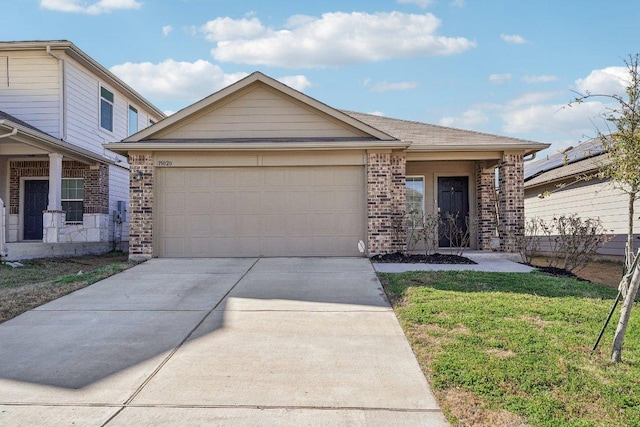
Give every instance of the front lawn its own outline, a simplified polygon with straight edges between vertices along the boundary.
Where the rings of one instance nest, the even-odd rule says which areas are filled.
[[[640,314],[636,311],[632,316],[626,337],[622,364],[613,364],[608,360],[613,334],[619,315],[617,311],[597,352],[591,357],[589,353],[616,294],[616,290],[578,280],[552,277],[539,273],[490,273],[459,271],[455,272],[412,272],[400,274],[379,274],[388,296],[422,367],[450,421],[455,425],[530,425],[539,426],[640,425]]]
[[[22,261],[24,267],[14,268],[4,264],[0,264],[0,323],[10,319],[24,312],[101,280],[135,265],[127,260],[127,253],[112,252],[107,254],[72,257],[44,258]]]

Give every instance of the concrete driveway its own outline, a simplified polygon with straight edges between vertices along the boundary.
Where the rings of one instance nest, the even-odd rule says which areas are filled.
[[[204,425],[447,425],[367,258],[273,258],[269,259],[155,259],[0,324],[0,426],[77,425],[87,426]]]

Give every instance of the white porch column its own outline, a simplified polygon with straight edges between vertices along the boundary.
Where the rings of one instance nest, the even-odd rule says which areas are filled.
[[[49,156],[50,161],[49,172],[49,197],[47,210],[52,211],[62,211],[61,198],[62,168],[62,155],[57,153],[50,153]]]
[[[49,153],[50,160],[49,171],[49,184],[48,205],[47,209],[43,214],[43,242],[48,243],[57,243],[64,242],[64,217],[65,213],[62,211],[61,196],[62,172],[62,155],[57,153]]]

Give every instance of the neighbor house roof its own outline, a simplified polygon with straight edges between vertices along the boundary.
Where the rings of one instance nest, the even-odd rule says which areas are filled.
[[[348,115],[399,139],[411,142],[408,151],[470,151],[503,150],[511,149],[518,150],[522,149],[529,153],[538,151],[549,147],[549,144],[540,143],[532,141],[495,135],[484,133],[447,127],[412,121],[390,118],[382,116],[348,111],[343,111]]]
[[[592,173],[597,171],[609,160],[600,140],[592,139],[575,147],[571,147],[561,152],[537,161],[525,164],[525,188],[533,187],[580,175]]]
[[[84,52],[71,42],[66,40],[40,40],[36,41],[0,41],[0,51],[38,50],[63,51],[68,55],[86,67],[106,82],[114,87],[131,99],[136,101],[140,106],[154,113],[161,118],[167,117],[164,113],[145,98]]]
[[[3,111],[0,111],[0,129],[7,132],[0,136],[1,137],[11,137],[21,142],[52,153],[55,152],[60,153],[69,157],[83,162],[90,161],[95,161],[113,164],[114,160],[110,158],[79,147],[56,138],[42,131],[36,127]],[[1,138],[0,143],[5,139]]]

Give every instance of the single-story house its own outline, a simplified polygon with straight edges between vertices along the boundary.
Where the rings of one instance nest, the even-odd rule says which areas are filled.
[[[130,197],[130,257],[138,260],[153,257],[282,256],[369,256],[406,249],[407,223],[405,219],[407,185],[422,195],[422,209],[427,213],[456,213],[478,219],[478,226],[472,235],[471,248],[488,250],[498,229],[501,233],[500,251],[515,252],[524,221],[523,157],[549,146],[541,143],[335,109],[256,71],[247,77],[121,141],[107,144],[107,149],[127,155],[131,166]],[[498,201],[495,194],[496,170],[499,184]]]
[[[599,249],[598,253],[603,256],[623,257],[627,238],[629,196],[618,188],[608,179],[601,179],[596,176],[603,165],[609,160],[600,140],[593,139],[548,157],[525,164],[525,209],[527,218],[540,218],[548,222],[557,216],[576,214],[584,219],[589,218],[599,219],[613,239]],[[640,203],[636,200],[635,204],[636,216],[634,223],[634,230],[640,232]],[[636,251],[640,243],[637,232],[634,244]]]

